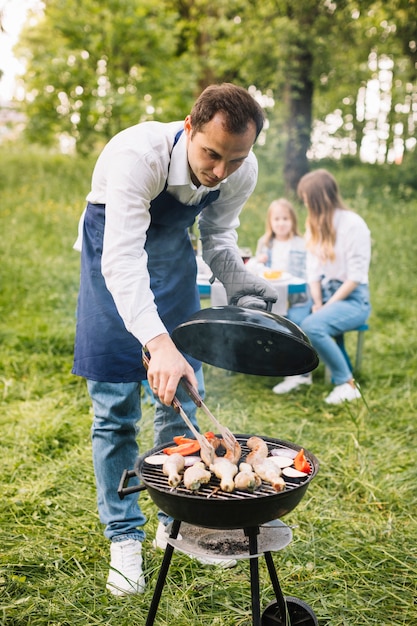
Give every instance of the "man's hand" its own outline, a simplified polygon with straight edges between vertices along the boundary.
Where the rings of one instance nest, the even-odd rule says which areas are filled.
[[[210,262],[210,267],[215,277],[219,279],[223,284],[225,288],[229,304],[253,308],[266,310],[268,302],[276,302],[277,298],[276,290],[265,280],[255,275],[248,271],[240,256],[238,251],[228,248],[226,248],[216,253]]]
[[[192,367],[178,350],[168,334],[162,334],[147,342],[146,346],[151,356],[148,371],[148,380],[151,388],[163,404],[170,406],[172,402],[180,380],[183,376],[197,389],[198,384]]]

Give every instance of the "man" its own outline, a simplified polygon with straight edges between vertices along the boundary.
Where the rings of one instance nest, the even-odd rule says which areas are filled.
[[[100,518],[105,527],[105,536],[111,540],[111,560],[107,588],[116,595],[142,592],[145,586],[141,555],[145,518],[134,495],[118,500],[117,489],[123,470],[134,466],[138,453],[136,438],[141,411],[140,404],[141,381],[146,379],[140,350],[145,344],[150,356],[148,380],[157,398],[154,425],[155,445],[171,441],[174,435],[188,433],[183,421],[170,406],[176,392],[189,416],[196,425],[196,407],[177,384],[183,376],[204,395],[204,387],[201,363],[184,357],[176,348],[169,333],[200,308],[196,278],[196,260],[187,231],[198,215],[203,257],[216,277],[225,284],[229,303],[265,308],[267,301],[277,299],[266,282],[246,272],[237,247],[238,216],[257,181],[257,161],[251,149],[263,125],[263,111],[245,89],[229,84],[210,86],[201,94],[185,121],[169,123],[145,122],[120,132],[105,146],[94,169],[88,202],[82,221],[81,279],[77,315],[77,325],[73,373],[85,377],[93,406],[92,446]],[[161,512],[155,544],[163,548],[166,544],[168,518]],[[233,565],[218,559],[209,559],[210,564]]]

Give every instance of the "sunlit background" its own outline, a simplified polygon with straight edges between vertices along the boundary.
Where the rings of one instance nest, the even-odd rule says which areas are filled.
[[[348,115],[338,108],[327,114],[324,119],[313,121],[311,139],[311,147],[307,156],[312,159],[335,158],[359,155],[361,161],[373,163],[401,163],[405,151],[413,151],[416,144],[415,130],[417,126],[417,97],[415,84],[411,83],[402,86],[405,96],[403,102],[395,104],[394,109],[406,122],[389,122],[393,107],[392,96],[396,87],[393,68],[393,60],[387,56],[379,56],[373,51],[368,60],[370,79],[357,90],[356,105],[348,98],[342,99],[341,105],[356,107],[356,121],[364,126],[360,147],[356,143],[354,114]],[[44,4],[41,0],[1,0],[0,7],[3,32],[0,37],[0,115],[3,122],[14,121],[22,126],[22,116],[16,110],[12,102],[22,101],[26,98],[24,83],[15,81],[17,77],[24,76],[25,66],[14,56],[13,49],[18,40],[21,29],[31,19],[35,25],[38,17],[42,16]],[[273,106],[273,97],[269,94],[262,94],[255,85],[249,87],[259,101],[270,111]],[[60,139],[60,147],[63,152],[74,151],[75,139],[63,133]],[[267,126],[266,131],[261,139],[260,143],[267,141]],[[6,132],[4,123],[0,135],[0,141]],[[405,123],[408,127],[405,133]]]

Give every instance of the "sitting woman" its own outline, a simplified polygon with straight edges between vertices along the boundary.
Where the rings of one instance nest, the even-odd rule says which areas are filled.
[[[335,179],[327,170],[320,169],[304,175],[299,182],[297,192],[308,210],[306,239],[307,253],[307,278],[313,302],[312,312],[300,323],[301,327],[308,336],[319,355],[321,361],[329,368],[335,387],[324,401],[329,404],[338,404],[344,401],[350,401],[361,397],[360,391],[353,378],[351,370],[342,351],[333,338],[348,331],[353,330],[367,321],[371,310],[369,293],[368,276],[371,254],[371,242],[370,231],[363,219],[344,205]],[[288,378],[281,385],[281,392],[278,384],[274,389],[275,393],[284,393],[306,383],[306,377],[297,376]]]

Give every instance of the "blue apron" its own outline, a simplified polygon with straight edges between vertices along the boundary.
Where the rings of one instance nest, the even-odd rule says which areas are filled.
[[[105,205],[88,203],[85,216],[81,257],[81,277],[78,301],[73,373],[89,379],[104,382],[134,382],[146,379],[146,373],[142,365],[141,344],[126,328],[117,310],[112,296],[106,286],[101,270],[101,263],[105,218]],[[151,222],[147,232],[145,247],[148,257],[148,267],[151,289],[154,295],[158,313],[169,333],[179,324],[187,319],[200,308],[200,303],[196,277],[197,272],[195,254],[190,239],[188,230],[199,213],[219,196],[220,190],[210,191],[198,205],[184,205],[167,192],[167,182],[164,189],[150,204]],[[186,357],[195,370],[201,365],[197,360]]]

